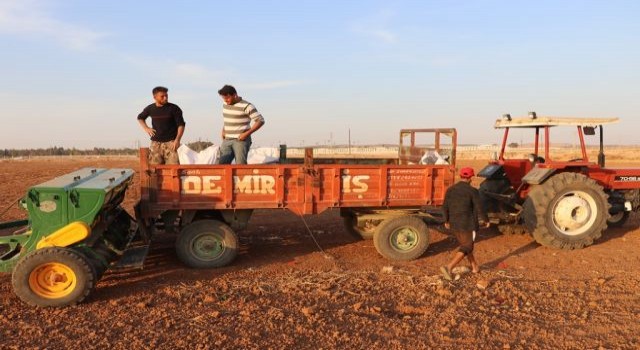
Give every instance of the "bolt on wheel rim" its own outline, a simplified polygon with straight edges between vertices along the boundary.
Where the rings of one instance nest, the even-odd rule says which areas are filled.
[[[64,297],[70,294],[75,289],[77,282],[76,274],[74,272],[71,268],[64,264],[51,262],[53,263],[46,263],[38,266],[29,274],[29,287],[38,296],[49,299],[56,299]]]
[[[197,258],[201,260],[208,261],[214,260],[218,258],[222,255],[225,250],[224,242],[220,236],[216,234],[205,233],[197,236],[194,238],[191,245],[192,251]]]
[[[419,238],[418,234],[416,230],[410,227],[402,227],[393,231],[390,237],[390,241],[391,245],[395,250],[400,251],[408,251],[412,249],[417,245]]]
[[[571,191],[562,195],[554,204],[552,209],[553,217],[553,224],[557,230],[566,235],[572,236],[579,235],[587,231],[592,227],[596,220],[598,215],[598,208],[595,199],[588,193],[581,191]]]

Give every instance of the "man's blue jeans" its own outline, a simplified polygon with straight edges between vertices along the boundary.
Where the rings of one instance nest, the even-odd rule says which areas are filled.
[[[225,139],[222,143],[220,147],[220,154],[218,164],[231,164],[235,157],[235,164],[247,164],[247,157],[251,144],[252,144],[251,137],[247,137],[245,140],[241,141],[237,139]]]

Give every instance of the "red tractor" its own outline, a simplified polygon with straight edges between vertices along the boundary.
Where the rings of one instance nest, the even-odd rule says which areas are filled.
[[[622,226],[627,220],[630,212],[640,210],[640,169],[618,169],[606,168],[603,141],[603,125],[617,122],[618,118],[571,118],[539,117],[532,111],[528,117],[513,118],[507,114],[495,122],[495,128],[505,129],[499,156],[478,173],[485,179],[480,186],[480,193],[489,216],[503,233],[530,233],[539,244],[561,249],[579,249],[593,244],[608,226]],[[550,147],[551,130],[562,125],[576,127],[580,145],[579,154],[576,158],[560,160],[561,149]],[[534,136],[533,151],[528,158],[507,159],[506,154],[510,129],[532,129]],[[599,148],[597,163],[589,160],[585,137],[599,134]]]

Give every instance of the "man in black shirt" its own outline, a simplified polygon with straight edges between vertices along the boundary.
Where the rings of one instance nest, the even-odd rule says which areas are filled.
[[[452,278],[450,271],[466,256],[471,265],[472,272],[479,273],[479,266],[473,254],[474,242],[474,234],[479,228],[478,218],[488,228],[490,224],[481,206],[479,191],[470,185],[471,180],[474,175],[474,169],[466,167],[460,170],[461,181],[449,188],[446,193],[443,208],[445,223],[445,228],[452,230],[460,246],[451,262],[446,266],[441,266],[441,271],[446,279],[451,280]]]
[[[176,105],[168,102],[168,89],[164,87],[158,86],[152,90],[154,102],[145,108],[137,117],[139,123],[143,129],[151,138],[151,142],[149,160],[149,164],[179,164],[177,152],[185,127],[185,122],[183,118],[182,110]],[[152,128],[148,127],[146,120],[150,116],[152,120]]]

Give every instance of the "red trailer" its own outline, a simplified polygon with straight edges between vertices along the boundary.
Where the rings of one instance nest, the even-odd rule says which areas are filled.
[[[447,189],[455,180],[456,129],[409,129],[401,131],[398,158],[378,160],[380,164],[357,164],[357,158],[328,164],[314,164],[313,149],[306,149],[304,159],[286,159],[286,149],[278,164],[252,165],[149,165],[148,160],[148,149],[141,149],[141,199],[135,210],[144,234],[153,234],[160,217],[177,218],[175,222],[180,231],[176,244],[177,256],[190,267],[204,268],[224,266],[232,261],[237,254],[238,240],[234,230],[242,229],[248,224],[252,211],[256,209],[289,210],[298,215],[318,214],[328,209],[339,209],[349,232],[364,238],[372,238],[379,253],[388,258],[398,260],[411,260],[420,257],[429,246],[429,232],[425,219],[436,219]]]

